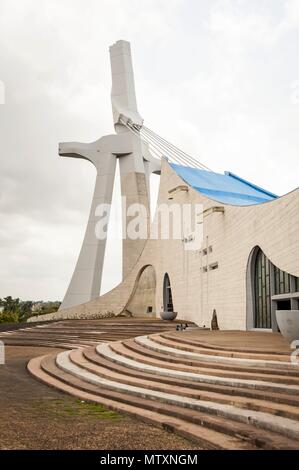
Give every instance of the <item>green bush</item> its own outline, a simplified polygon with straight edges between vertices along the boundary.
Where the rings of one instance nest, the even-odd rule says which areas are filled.
[[[7,312],[3,311],[5,312],[0,312],[0,323],[17,323],[19,322],[19,318],[18,313],[11,312]]]

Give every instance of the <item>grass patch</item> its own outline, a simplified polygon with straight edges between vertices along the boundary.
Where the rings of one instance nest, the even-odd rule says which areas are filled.
[[[91,403],[71,398],[67,398],[64,400],[59,399],[37,402],[33,404],[35,410],[42,414],[48,414],[55,415],[62,418],[73,417],[90,418],[94,419],[107,420],[117,420],[122,419],[122,415],[118,413],[108,409],[104,406],[100,404]]]

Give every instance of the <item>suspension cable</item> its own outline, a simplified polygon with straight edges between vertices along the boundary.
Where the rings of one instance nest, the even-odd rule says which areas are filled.
[[[121,123],[132,133],[136,136],[140,138],[140,132],[128,125],[125,121],[121,120]],[[152,144],[146,141],[151,147],[151,151],[156,155],[158,159],[162,159],[161,158],[163,155],[159,149],[157,148],[153,148]]]
[[[210,168],[203,164],[193,157],[185,152],[181,150],[173,144],[169,142],[164,138],[160,136],[150,129],[145,126],[143,126],[142,129],[156,136],[157,139],[164,142],[167,146],[168,145],[179,153],[185,155],[185,157],[191,161],[191,162],[199,164],[202,167],[208,170],[208,171],[212,171]]]
[[[212,170],[187,153],[181,150],[177,147],[169,142],[165,139],[157,134],[153,131],[145,126],[138,126],[127,122],[123,119],[121,119],[121,123],[130,131],[136,136],[140,138],[144,141],[149,145],[150,149],[159,159],[164,156],[165,156],[176,163],[189,166],[196,167],[210,171]]]
[[[146,136],[142,134],[142,131],[140,131],[140,134],[143,139],[144,140],[152,147],[156,149],[160,154],[164,155],[165,151],[166,151],[167,156],[171,157],[171,159],[177,161],[182,164],[189,165],[190,165],[190,162],[186,161],[188,160],[183,157],[178,155],[173,156],[173,151],[164,145],[165,144],[162,145],[155,139],[151,136]],[[130,126],[129,124],[129,126],[135,134],[136,136],[137,128],[134,126]]]
[[[201,163],[195,160],[192,160],[185,155],[184,153],[180,153],[175,150],[169,145],[168,145],[161,139],[156,138],[146,131],[142,132],[144,131],[142,129],[141,134],[144,138],[145,135],[147,139],[154,139],[158,144],[164,151],[166,150],[168,154],[172,155],[174,154],[180,162],[188,166],[192,165],[190,166],[202,167]]]

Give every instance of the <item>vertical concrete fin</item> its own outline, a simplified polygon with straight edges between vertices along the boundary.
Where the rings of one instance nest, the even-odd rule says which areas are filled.
[[[127,232],[123,238],[123,281],[127,277],[137,262],[144,248],[149,235],[150,227],[150,209],[147,186],[146,177],[145,173],[129,172],[124,172],[125,159],[121,158],[120,163],[121,193],[126,205],[123,209],[125,224],[125,228]],[[136,221],[136,226],[141,237],[137,238],[134,238],[134,218]],[[137,212],[133,214],[135,207]],[[131,207],[132,211],[128,211]]]
[[[112,86],[111,97],[114,123],[116,127],[116,130],[123,130],[117,128],[120,121],[120,117],[123,116],[130,119],[135,123],[142,124],[142,119],[138,112],[136,99],[134,75],[132,63],[130,42],[120,40],[110,47],[110,56],[112,79]]]

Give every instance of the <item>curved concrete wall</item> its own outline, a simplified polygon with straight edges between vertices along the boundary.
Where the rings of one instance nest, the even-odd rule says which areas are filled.
[[[149,317],[156,317],[156,275],[154,269],[152,265],[144,267],[137,278],[134,289],[130,298],[125,308],[126,312],[134,316]]]
[[[253,248],[258,245],[275,266],[299,278],[299,189],[271,202],[258,205],[242,207],[221,204],[206,197],[191,188],[187,191],[180,191],[174,194],[172,201],[168,199],[168,191],[186,184],[165,161],[163,161],[158,203],[202,204],[204,210],[217,206],[224,206],[224,213],[218,212],[207,214],[203,221],[203,249],[195,251],[185,251],[182,240],[148,240],[142,254],[128,277],[117,287],[105,295],[85,304],[44,317],[45,320],[56,318],[88,318],[106,311],[112,311],[117,314],[123,311],[133,291],[138,274],[144,266],[152,265],[156,273],[156,312],[159,312],[163,303],[163,282],[165,271],[169,274],[171,280],[174,308],[178,313],[178,318],[193,321],[201,326],[210,326],[214,308],[216,312],[220,329],[246,329],[246,277],[248,260]],[[213,270],[208,268],[218,262],[218,268]]]

